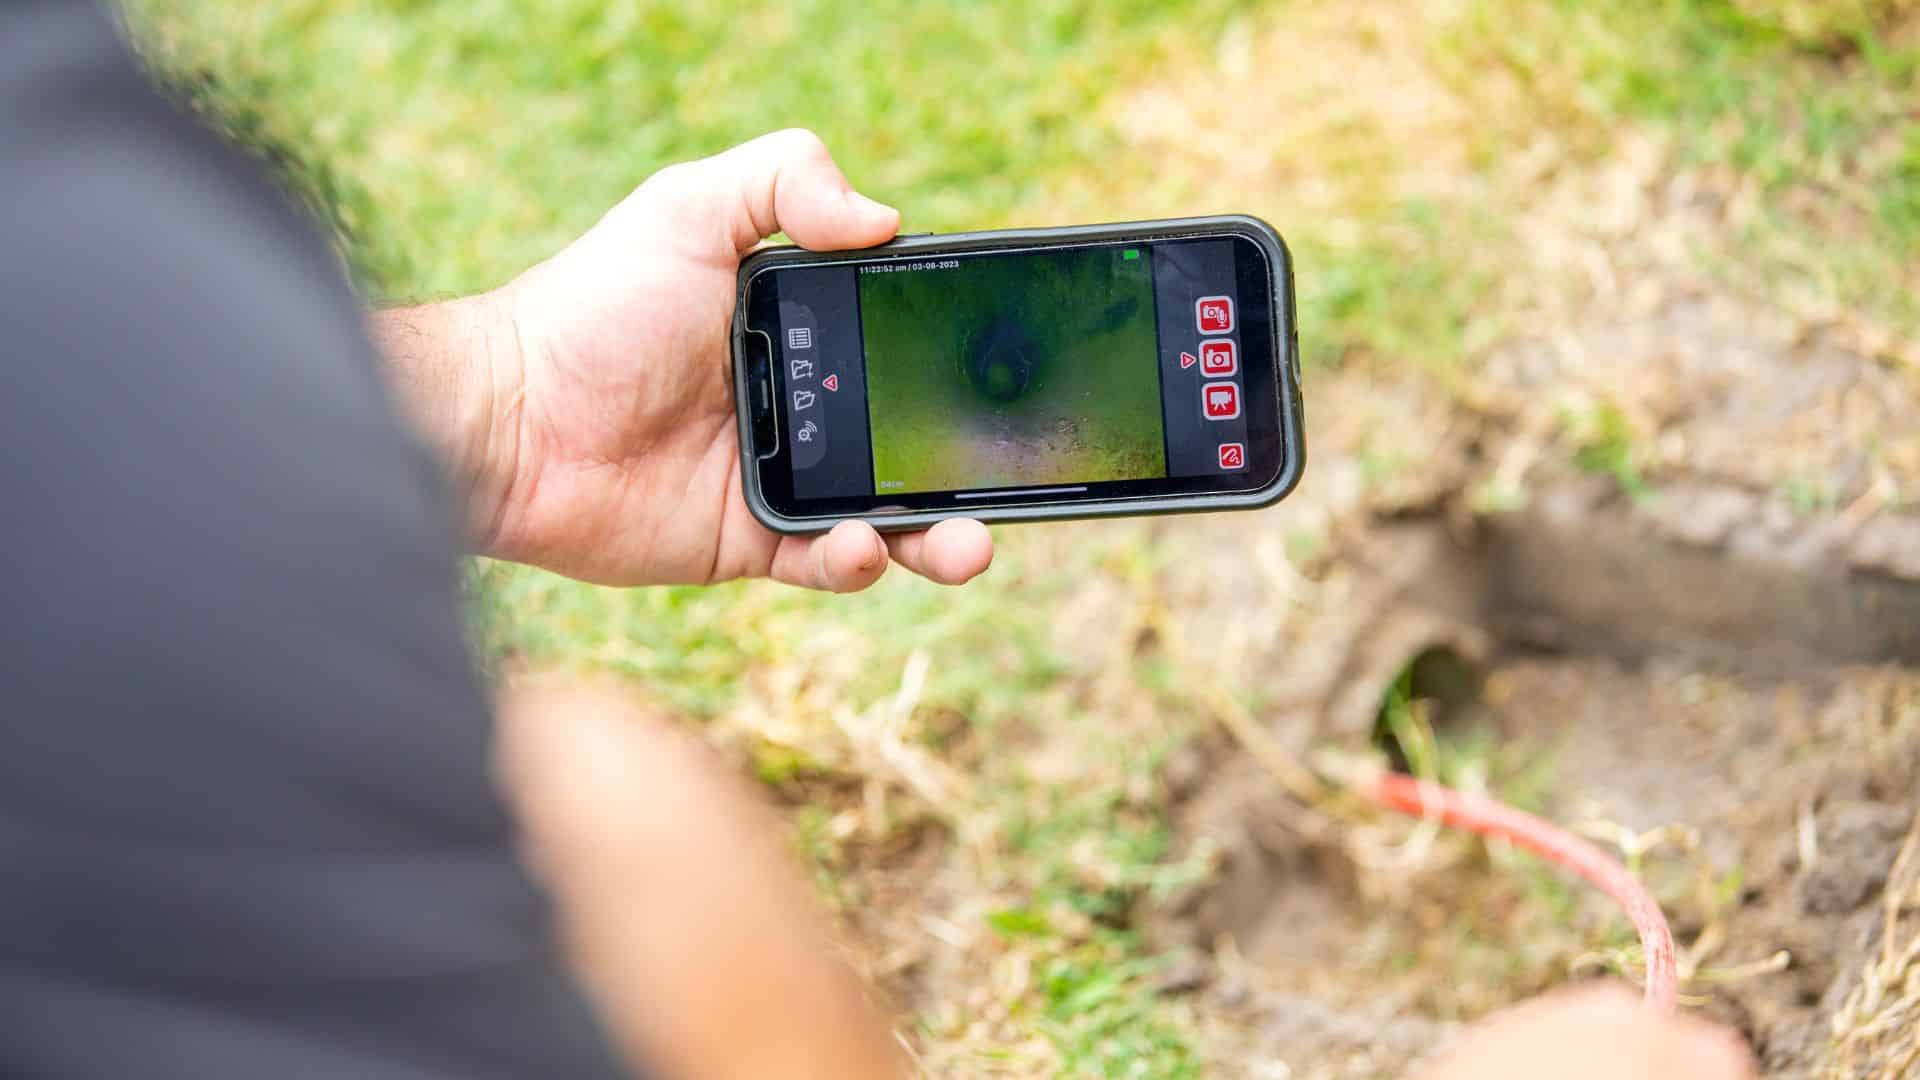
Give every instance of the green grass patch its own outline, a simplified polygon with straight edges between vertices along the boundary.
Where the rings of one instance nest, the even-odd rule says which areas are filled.
[[[1126,792],[1143,790],[1178,736],[1171,730],[1146,745],[1119,732],[1090,738],[1086,747],[1113,784],[1066,787],[1028,777],[1020,766],[996,788],[1007,842],[1006,867],[1024,894],[1024,903],[990,914],[987,922],[997,935],[1031,952],[1037,977],[1036,1027],[1051,1040],[1059,1057],[1060,1076],[1177,1078],[1203,1075],[1202,1063],[1188,1036],[1192,1020],[1182,1005],[1163,998],[1152,984],[1164,961],[1146,954],[1128,920],[1139,898],[1160,895],[1207,873],[1203,857],[1171,860],[1172,834],[1159,808],[1128,797]],[[1082,722],[1099,725],[1101,718],[1091,715]]]
[[[1707,253],[1724,276],[1743,286],[1815,311],[1858,309],[1909,334],[1920,333],[1920,266],[1920,112],[1914,108],[1920,80],[1920,14],[1901,0],[1652,0],[1631,4],[1476,0],[1445,43],[1454,81],[1471,97],[1475,88],[1509,80],[1517,89],[1504,109],[1488,109],[1488,154],[1541,128],[1596,157],[1609,153],[1619,132],[1634,123],[1670,133],[1684,162],[1727,171],[1735,180],[1728,250]]]
[[[895,692],[910,653],[924,650],[933,658],[921,703],[992,725],[1017,715],[1060,674],[1039,604],[1006,605],[1006,589],[1024,590],[1038,599],[1059,585],[1024,574],[1016,554],[995,567],[998,588],[944,589],[895,569],[881,585],[857,598],[830,597],[762,582],[739,582],[721,586],[617,590],[584,585],[538,570],[505,563],[486,563],[475,573],[475,601],[483,652],[540,665],[572,665],[631,677],[687,716],[711,720],[737,704],[750,689],[771,693],[819,688],[833,703],[867,708]],[[776,675],[778,684],[755,685]]]
[[[1324,235],[1311,220],[1291,224],[1288,237],[1296,256],[1296,283],[1303,361],[1313,367],[1335,367],[1356,356],[1456,377],[1466,359],[1499,340],[1507,328],[1494,298],[1507,247],[1509,225],[1483,206],[1468,202],[1440,204],[1424,199],[1396,200],[1380,210],[1357,239]]]
[[[870,194],[903,207],[909,228],[946,230],[994,225],[1041,190],[1049,174],[1099,161],[1119,146],[1110,129],[1090,119],[1105,92],[1187,40],[1206,40],[1238,5],[1228,0],[1043,0],[1017,5],[925,4],[904,0],[809,0],[705,5],[563,0],[533,6],[499,0],[441,5],[337,5],[318,0],[276,0],[244,5],[131,0],[135,22],[165,68],[188,76],[214,114],[243,117],[250,136],[287,148],[355,190],[328,194],[348,204],[353,255],[376,295],[412,298],[489,288],[565,244],[660,165],[712,153],[769,130],[802,125],[822,133],[853,180]]]
[[[1612,402],[1602,401],[1584,408],[1564,407],[1558,413],[1561,439],[1571,444],[1573,464],[1582,471],[1611,477],[1623,493],[1636,500],[1648,499],[1654,493],[1639,464],[1644,441],[1624,412]]]
[[[1040,1026],[1062,1055],[1060,1075],[1177,1080],[1205,1075],[1201,1063],[1181,1031],[1163,1021],[1158,1003],[1145,984],[1158,965],[1138,957],[1138,944],[1126,935],[1108,933],[1051,961],[1041,974],[1045,1016]]]

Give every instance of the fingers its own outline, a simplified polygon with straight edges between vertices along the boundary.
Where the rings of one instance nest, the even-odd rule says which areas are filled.
[[[864,522],[843,521],[824,535],[813,537],[782,537],[776,550],[768,576],[785,583],[834,592],[858,591],[872,585],[884,573],[888,559],[887,550],[876,531]]]
[[[854,192],[821,139],[808,130],[790,129],[759,137],[712,157],[663,170],[650,183],[675,205],[675,217],[694,228],[712,221],[721,225],[736,257],[744,255],[763,239],[783,230],[798,244],[818,251],[873,246],[894,236],[899,226],[899,212]]]
[[[1734,1032],[1697,1017],[1656,1015],[1646,1011],[1632,994],[1616,984],[1561,992],[1511,1008],[1476,1025],[1423,1076],[1423,1080],[1532,1080],[1543,1075],[1570,1080],[1750,1080],[1755,1076],[1752,1055]]]
[[[950,519],[924,531],[892,535],[884,539],[866,522],[844,521],[820,537],[782,537],[774,555],[768,576],[785,583],[834,592],[856,592],[874,584],[884,573],[889,557],[912,571],[940,584],[961,585],[982,573],[992,561],[993,539],[984,524],[968,519]]]
[[[938,523],[928,530],[894,535],[887,538],[887,546],[895,560],[914,572],[937,583],[951,585],[963,584],[987,570],[993,555],[992,535],[982,523],[969,519],[949,519]]]

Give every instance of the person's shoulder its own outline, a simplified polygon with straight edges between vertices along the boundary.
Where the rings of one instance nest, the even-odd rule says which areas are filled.
[[[0,531],[0,608],[0,681],[69,721],[70,756],[47,734],[15,755],[20,783],[34,784],[33,762],[122,754],[124,733],[169,728],[184,741],[150,747],[139,782],[129,781],[126,820],[176,826],[182,835],[226,837],[268,827],[271,815],[236,815],[221,803],[165,805],[161,790],[207,771],[204,746],[221,746],[229,761],[252,754],[259,783],[328,791],[322,826],[378,832],[380,806],[417,805],[422,836],[444,823],[494,842],[503,831],[486,779],[485,712],[462,635],[457,522],[434,464],[406,431],[384,383],[359,304],[323,238],[276,190],[258,163],[226,146],[154,90],[96,11],[31,3],[23,12],[0,4],[0,96],[0,354],[7,358],[9,393],[0,394],[0,500],[13,527]],[[45,800],[83,815],[105,804],[49,767]],[[314,779],[334,768],[389,797],[359,801]],[[99,709],[65,710],[102,685],[117,689]],[[209,787],[245,788],[247,776],[206,777]],[[359,757],[336,762],[339,746],[359,747]],[[30,52],[32,73],[8,68]]]
[[[269,254],[280,273],[300,273],[305,288],[337,308],[353,303],[330,248],[308,220],[284,198],[254,159],[224,141],[161,89],[108,13],[93,3],[36,0],[0,5],[0,184],[10,195],[0,207],[11,249],[18,253],[38,240],[48,248],[33,257],[32,266],[44,267],[70,252],[82,258],[97,258],[101,246],[112,246],[118,259],[174,265],[192,260],[199,251],[244,248],[256,263]],[[9,259],[17,273],[28,258]]]

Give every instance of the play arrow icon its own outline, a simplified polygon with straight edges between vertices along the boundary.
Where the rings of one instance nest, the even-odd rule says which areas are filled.
[[[838,374],[833,374],[828,376],[823,380],[822,384],[825,389],[829,391],[837,391],[839,384]]]
[[[1180,367],[1184,370],[1192,367],[1197,363],[1197,359],[1192,353],[1183,351],[1180,355]]]

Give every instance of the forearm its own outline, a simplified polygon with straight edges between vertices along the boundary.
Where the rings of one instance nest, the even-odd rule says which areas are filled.
[[[769,1080],[899,1080],[908,1074],[906,1059],[833,942],[833,933],[795,867],[779,823],[698,740],[604,688],[545,685],[535,681],[511,689],[500,708],[499,770],[537,869],[553,893],[561,929],[613,1036],[635,1057],[675,1076]]]
[[[512,489],[519,450],[517,415],[523,371],[520,345],[513,321],[497,293],[486,293],[454,300],[376,312],[369,321],[372,337],[386,361],[390,383],[410,423],[447,472],[461,502],[474,550],[490,551],[500,533],[502,513]]]

